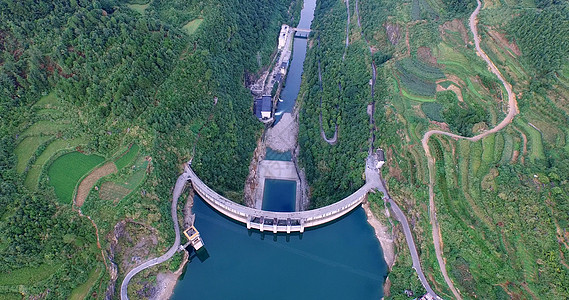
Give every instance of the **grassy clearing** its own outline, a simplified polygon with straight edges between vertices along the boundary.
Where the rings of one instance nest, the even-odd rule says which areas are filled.
[[[504,134],[504,147],[502,153],[501,159],[500,160],[500,164],[503,165],[507,164],[511,161],[513,153],[514,148],[514,144],[513,137],[509,134]]]
[[[96,155],[87,155],[77,152],[71,152],[58,158],[50,165],[48,170],[49,184],[54,187],[56,195],[62,203],[68,204],[71,203],[76,186],[81,178],[96,166],[104,161],[104,158]]]
[[[42,171],[42,167],[34,165],[31,165],[29,168],[24,181],[24,184],[28,189],[33,190],[37,190],[38,182],[40,176]]]
[[[142,157],[140,158],[139,158],[137,162],[133,168],[135,170],[126,180],[123,185],[126,188],[133,190],[137,188],[142,182],[145,176],[147,165],[148,167],[148,161],[147,161]]]
[[[182,27],[183,30],[189,35],[191,35],[196,31],[203,21],[203,19],[202,18],[198,18],[189,22]]]
[[[438,63],[445,64],[452,62],[464,68],[464,65],[468,65],[469,64],[468,60],[465,56],[460,53],[456,51],[451,47],[445,43],[440,43],[438,46],[439,54],[440,56],[440,60],[437,60]]]
[[[43,107],[51,105],[57,105],[60,103],[56,96],[54,92],[52,92],[47,95],[42,97],[34,106],[38,106]]]
[[[150,3],[146,3],[148,4],[127,4],[128,7],[133,10],[141,14],[144,14],[146,9],[149,7]]]
[[[24,173],[29,162],[31,158],[38,148],[41,145],[51,138],[48,136],[42,136],[40,137],[28,137],[21,141],[16,147],[14,151],[17,157],[16,169],[19,174]]]
[[[491,134],[483,139],[482,142],[483,147],[482,160],[485,164],[486,165],[493,162],[494,158],[495,143],[495,139],[496,135],[495,134]]]
[[[530,150],[530,158],[532,161],[536,159],[545,159],[545,156],[542,142],[542,138],[541,133],[529,125],[524,121],[519,118],[515,118],[515,124],[523,129],[524,132],[527,133],[529,139],[528,146]]]
[[[436,99],[432,98],[423,97],[411,94],[404,89],[401,89],[401,92],[403,96],[409,99],[421,102],[435,102],[435,100]]]
[[[483,151],[482,147],[482,143],[480,141],[471,143],[470,148],[470,168],[471,174],[476,175],[481,165],[481,159]]]
[[[130,148],[117,159],[115,160],[115,164],[116,166],[119,170],[131,164],[132,162],[136,157],[139,151],[139,147],[137,144],[133,144]]]
[[[54,274],[62,265],[60,262],[56,264],[43,264],[38,267],[27,267],[19,269],[13,270],[9,273],[0,273],[0,286],[11,285],[26,285],[32,282],[36,282],[44,280],[48,278]]]
[[[61,118],[61,117],[63,113],[59,110],[57,109],[45,108],[37,111],[37,115],[40,116],[45,119],[46,118],[52,118],[56,119],[57,118]]]
[[[497,163],[498,162],[499,162],[502,156],[502,153],[504,149],[504,134],[502,133],[497,133],[495,139],[495,145],[494,156],[493,161]]]
[[[46,121],[40,121],[35,123],[23,132],[20,136],[21,137],[35,136],[42,135],[54,135],[71,127],[71,124],[59,123],[53,123],[55,122],[44,120]]]
[[[90,290],[100,277],[102,273],[102,267],[98,266],[92,270],[87,281],[73,290],[71,294],[68,299],[73,300],[77,300],[86,299]]]

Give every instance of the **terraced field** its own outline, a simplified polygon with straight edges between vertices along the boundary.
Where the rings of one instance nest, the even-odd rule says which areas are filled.
[[[15,152],[17,159],[17,165],[16,169],[18,173],[25,174],[24,184],[29,190],[37,190],[42,175],[51,159],[63,152],[75,150],[76,148],[86,144],[86,139],[73,133],[73,129],[71,112],[66,111],[62,104],[54,93],[50,93],[39,100],[32,108],[36,114],[36,118],[32,119],[27,127],[18,136]],[[68,118],[64,117],[67,115],[71,116]]]
[[[569,152],[567,124],[568,117],[569,67],[565,66],[552,77],[550,91],[543,85],[541,92],[533,91],[537,82],[515,41],[507,33],[504,21],[512,18],[510,5],[484,2],[486,6],[480,13],[478,29],[481,34],[481,47],[511,86],[519,104],[519,113],[510,125],[477,141],[457,140],[457,136],[445,137],[431,136],[428,146],[435,159],[432,173],[437,222],[442,233],[432,235],[428,189],[429,173],[420,142],[426,131],[435,130],[457,133],[457,128],[469,136],[475,136],[497,126],[508,114],[508,101],[506,89],[488,69],[488,65],[476,53],[467,23],[471,9],[461,17],[450,19],[444,1],[376,2],[362,0],[362,20],[371,19],[363,28],[376,30],[364,33],[376,40],[378,51],[392,51],[394,57],[385,66],[386,81],[385,108],[382,122],[387,125],[378,132],[381,147],[386,149],[387,162],[384,171],[392,197],[408,210],[410,219],[414,220],[416,236],[425,237],[420,243],[422,264],[443,298],[458,298],[447,286],[434,254],[433,239],[440,239],[448,276],[463,298],[531,298],[535,296],[552,299],[566,296],[557,284],[543,279],[544,273],[562,283],[568,274],[566,267],[569,248],[558,246],[558,240],[567,240],[559,230],[567,227],[566,217],[567,205],[563,204],[567,194],[558,171],[565,168]],[[445,77],[434,80],[423,77],[410,69],[408,62],[415,60],[441,70]],[[398,291],[412,285],[406,280],[402,285],[392,281],[393,298],[403,296]],[[519,5],[531,7],[536,3],[514,1]],[[551,251],[547,258],[543,255],[545,247]],[[381,43],[380,38],[389,38],[389,44]],[[399,10],[407,12],[398,14],[390,13]],[[478,114],[483,118],[470,118]],[[429,6],[438,17],[434,17]]]

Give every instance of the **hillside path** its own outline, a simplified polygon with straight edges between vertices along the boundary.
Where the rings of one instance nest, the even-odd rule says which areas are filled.
[[[497,126],[491,129],[473,137],[466,137],[440,130],[431,130],[425,133],[422,140],[422,145],[428,160],[429,180],[429,209],[430,219],[432,226],[432,232],[436,255],[440,270],[446,282],[456,299],[462,299],[459,292],[455,287],[448,275],[442,253],[441,245],[442,239],[440,228],[436,215],[436,209],[434,200],[435,162],[430,152],[428,145],[429,138],[434,134],[445,135],[455,139],[465,139],[471,141],[477,141],[491,134],[498,132],[512,122],[514,116],[518,114],[517,101],[515,96],[512,90],[512,86],[506,81],[495,65],[480,46],[480,39],[477,28],[478,19],[477,18],[481,8],[481,1],[477,0],[477,7],[470,17],[469,22],[470,28],[473,34],[477,55],[481,57],[488,65],[490,71],[495,74],[502,83],[508,94],[508,115]]]

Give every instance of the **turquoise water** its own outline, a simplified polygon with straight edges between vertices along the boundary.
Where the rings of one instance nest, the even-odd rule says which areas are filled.
[[[281,152],[276,151],[270,148],[266,148],[266,155],[264,159],[267,160],[286,161],[291,161],[292,159],[292,153],[291,151]]]
[[[239,299],[325,299],[330,300],[363,299],[380,299],[383,294],[382,285],[387,272],[381,249],[372,229],[367,223],[365,213],[361,207],[342,218],[325,226],[312,230],[308,230],[303,234],[283,234],[261,233],[257,231],[248,231],[245,226],[228,219],[212,209],[198,197],[194,198],[195,225],[203,238],[209,257],[202,262],[198,257],[194,257],[187,267],[186,273],[176,286],[172,299],[201,299],[216,300]]]
[[[294,212],[296,209],[296,181],[287,180],[265,179],[264,188],[262,207],[263,210],[281,212]]]

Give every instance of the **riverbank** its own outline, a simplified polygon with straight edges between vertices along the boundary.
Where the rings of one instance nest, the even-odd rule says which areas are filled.
[[[188,252],[184,251],[184,256],[181,264],[179,268],[174,272],[158,273],[156,279],[156,291],[151,299],[158,300],[167,300],[171,298],[179,278],[182,275],[184,268],[188,262],[189,255]]]
[[[367,217],[367,221],[373,228],[377,239],[380,243],[381,247],[383,251],[383,255],[389,271],[391,271],[395,261],[395,254],[393,237],[389,231],[389,228],[381,223],[373,213],[370,207],[369,202],[365,201],[362,205]]]

